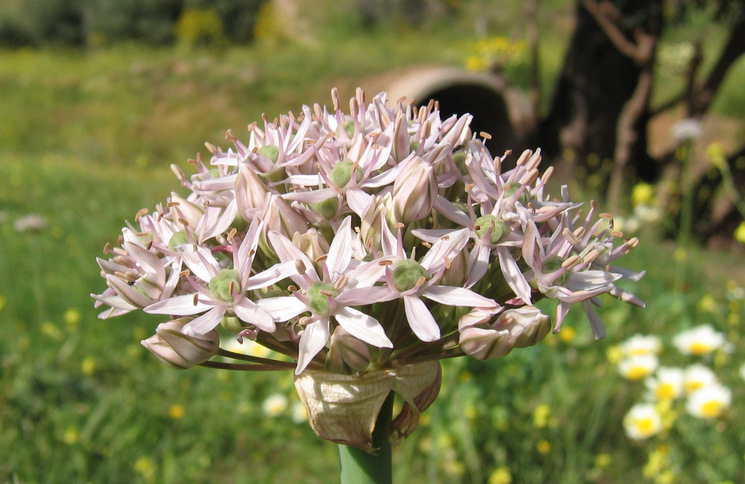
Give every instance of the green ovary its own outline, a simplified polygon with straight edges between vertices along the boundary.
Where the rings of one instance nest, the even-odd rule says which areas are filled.
[[[334,288],[333,284],[317,282],[313,284],[307,289],[306,293],[309,299],[309,307],[314,314],[319,315],[329,315],[331,308],[330,297],[335,297],[339,295],[339,291]]]
[[[503,240],[509,233],[509,228],[506,222],[500,218],[490,214],[488,215],[483,215],[476,220],[476,232],[479,238],[482,240],[489,234],[489,243],[496,244]]]
[[[233,293],[241,293],[240,279],[238,271],[233,269],[223,269],[209,281],[210,296],[215,299],[225,302],[232,302],[234,298]]]
[[[415,261],[411,260],[402,260],[397,263],[393,271],[392,278],[396,289],[400,292],[404,292],[409,290],[416,286],[419,281],[423,278],[427,278],[428,274],[425,268]]]

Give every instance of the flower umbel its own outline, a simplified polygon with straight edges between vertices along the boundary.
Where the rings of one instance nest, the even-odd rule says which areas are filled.
[[[303,399],[311,426],[324,438],[370,450],[371,426],[390,390],[401,394],[406,402],[391,427],[398,437],[409,435],[440,389],[440,359],[468,355],[482,359],[504,356],[513,349],[536,344],[553,328],[558,331],[568,310],[578,302],[582,306],[598,339],[606,333],[594,307],[603,293],[643,307],[634,295],[614,284],[620,279],[637,280],[644,275],[614,266],[615,261],[639,244],[636,238],[615,242],[624,235],[614,230],[611,216],[598,213],[594,202],[583,216],[564,187],[557,198],[545,193],[550,170],[540,175],[540,151],[522,153],[513,169],[502,169],[507,156],[494,158],[470,128],[471,114],[442,118],[436,103],[418,108],[405,99],[390,104],[384,92],[367,102],[361,89],[349,103],[349,112],[344,112],[337,90],[332,91],[333,108],[303,106],[300,116],[290,114],[249,126],[248,141],[242,143],[229,131],[226,137],[234,145],[226,150],[207,144],[212,156],[208,163],[197,157],[193,176],[171,167],[189,193],[186,197],[175,194],[151,213],[143,209],[123,231],[117,247],[103,250],[110,257],[98,261],[108,288],[94,297],[104,319],[136,310],[169,318],[143,344],[169,364],[182,368],[197,365],[244,370],[295,369],[296,387]],[[231,339],[253,341],[269,351],[263,356],[229,350]],[[554,322],[532,304],[546,297],[558,301]],[[362,390],[361,382],[374,382],[369,390]]]

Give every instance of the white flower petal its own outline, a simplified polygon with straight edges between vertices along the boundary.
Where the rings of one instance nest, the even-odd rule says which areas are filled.
[[[257,305],[272,316],[273,320],[277,322],[282,322],[293,318],[304,312],[309,310],[306,304],[294,296],[282,296],[259,299],[256,303]]]
[[[197,300],[195,305],[195,298],[193,294],[174,296],[174,297],[157,302],[146,307],[144,311],[150,314],[164,314],[177,316],[194,315],[208,310],[214,306]]]
[[[466,288],[450,286],[434,285],[426,288],[418,293],[418,294],[439,303],[451,306],[481,308],[495,308],[499,305],[494,301]]]
[[[255,326],[264,331],[271,333],[275,331],[276,327],[272,316],[265,310],[252,301],[251,301],[243,297],[239,304],[233,304],[233,310],[238,318],[246,323],[255,325]]]
[[[403,296],[404,300],[405,312],[411,329],[420,340],[427,342],[435,341],[441,338],[441,334],[440,329],[432,315],[429,311],[426,306],[419,298],[410,296]]]
[[[373,346],[391,348],[393,345],[378,320],[353,308],[345,307],[334,314],[335,319],[343,328],[353,336]]]
[[[330,246],[325,263],[329,273],[332,278],[336,276],[344,273],[352,256],[352,249],[351,216],[347,216],[342,222],[338,228],[336,234],[333,239]]]
[[[295,374],[300,374],[318,353],[326,344],[329,338],[329,322],[328,318],[322,318],[307,325],[303,331],[299,343],[299,352],[297,366]]]
[[[209,310],[209,311],[186,324],[183,329],[184,334],[191,336],[196,336],[205,334],[214,329],[219,325],[222,320],[226,310],[226,307],[222,306],[216,306]]]

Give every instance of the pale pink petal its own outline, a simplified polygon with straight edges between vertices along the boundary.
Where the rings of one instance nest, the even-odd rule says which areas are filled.
[[[318,353],[326,344],[329,338],[329,318],[322,318],[307,325],[303,331],[299,343],[299,350],[297,366],[294,374],[300,374]]]
[[[390,348],[394,346],[387,336],[384,329],[378,320],[353,308],[345,307],[333,315],[337,322],[349,333],[360,340],[377,347],[385,347]]]
[[[238,318],[246,323],[255,325],[257,327],[262,330],[270,333],[275,331],[276,327],[272,316],[265,310],[252,301],[243,297],[239,304],[234,304],[232,308]]]
[[[387,284],[386,286],[365,287],[351,288],[343,290],[339,296],[335,298],[336,301],[347,306],[359,306],[371,304],[378,302],[390,301],[399,297],[398,293],[391,291]]]
[[[495,308],[499,306],[493,299],[488,298],[468,289],[460,287],[436,285],[432,285],[419,292],[420,295],[439,303],[446,305],[453,306],[466,307]]]
[[[325,263],[329,273],[332,278],[344,273],[352,256],[352,249],[351,216],[347,216],[342,222],[338,228],[330,246]]]
[[[180,246],[180,253],[183,261],[192,274],[196,276],[204,282],[209,282],[214,275],[218,272],[218,263],[208,248],[202,246],[186,245]]]
[[[244,291],[268,287],[284,279],[297,274],[297,265],[293,262],[286,262],[277,264],[251,277],[243,286]]]
[[[227,308],[224,306],[215,306],[204,314],[196,318],[185,325],[182,331],[185,334],[192,336],[203,335],[216,328],[222,320]]]
[[[531,290],[530,286],[523,275],[521,270],[514,258],[507,247],[498,247],[494,249],[499,259],[501,269],[506,281],[515,294],[527,304],[531,303]]]
[[[440,329],[437,323],[423,302],[419,298],[410,296],[403,296],[406,316],[410,327],[416,336],[421,340],[427,342],[435,341],[441,338],[441,334]]]
[[[146,307],[144,311],[150,314],[159,314],[176,315],[180,316],[197,314],[208,310],[214,306],[197,300],[195,305],[195,299],[194,294],[188,294],[173,297],[168,299],[157,302]]]
[[[476,283],[487,273],[489,265],[489,260],[491,252],[491,248],[479,243],[474,248],[469,255],[469,269],[468,278],[464,286],[470,288]]]
[[[294,245],[287,237],[280,233],[275,231],[269,231],[268,236],[271,247],[275,252],[281,262],[294,262],[299,261],[305,270],[305,277],[299,274],[291,277],[294,282],[304,289],[308,287],[309,283],[306,277],[307,276],[314,281],[321,281],[315,270],[314,265],[307,255]]]
[[[304,312],[309,311],[307,305],[296,297],[292,296],[281,296],[259,299],[256,303],[257,305],[272,316],[273,320],[277,322],[282,322],[293,318]]]
[[[429,250],[421,260],[420,264],[431,273],[437,272],[438,270],[446,265],[446,258],[453,259],[463,248],[469,240],[469,230],[466,228],[454,231],[440,238]]]
[[[115,275],[106,274],[106,280],[110,287],[114,289],[122,299],[124,299],[127,303],[140,308],[148,306],[152,301],[152,299],[139,291],[135,287],[130,285]]]
[[[393,262],[395,258],[389,257],[385,258],[382,258],[362,264],[352,271],[346,274],[349,280],[349,284],[353,284],[355,288],[360,287],[369,287],[380,281],[384,274],[387,266],[380,262],[388,261]]]

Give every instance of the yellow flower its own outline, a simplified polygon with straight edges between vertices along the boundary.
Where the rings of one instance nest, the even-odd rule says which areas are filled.
[[[81,316],[78,310],[74,308],[69,308],[71,309],[66,310],[63,315],[63,319],[68,326],[69,327],[74,327],[80,322]]]
[[[735,240],[741,244],[745,244],[745,221],[740,223],[734,233]]]
[[[536,447],[537,451],[542,454],[546,454],[550,452],[552,448],[552,447],[551,443],[547,440],[543,439],[537,442]]]
[[[563,342],[568,343],[574,340],[576,335],[576,331],[572,326],[567,326],[562,328],[562,330],[558,333],[559,337]]]
[[[492,472],[488,480],[488,484],[511,484],[512,480],[510,469],[506,466],[500,466]]]
[[[712,313],[716,312],[717,308],[717,304],[714,298],[709,294],[705,294],[699,301],[697,304],[697,309],[702,312],[707,312]]]
[[[155,464],[151,458],[147,457],[141,457],[134,463],[134,469],[138,474],[142,475],[144,479],[148,481],[152,481],[155,475],[156,468]]]
[[[551,415],[551,411],[550,407],[546,404],[541,404],[536,407],[533,412],[533,423],[536,428],[544,428],[549,424]]]
[[[654,188],[651,184],[645,183],[638,183],[633,187],[631,197],[633,207],[641,204],[648,205],[652,205],[654,198]]]
[[[185,410],[183,406],[179,404],[175,404],[170,407],[169,411],[169,415],[172,419],[177,420],[183,417],[185,413]]]
[[[73,427],[68,427],[65,431],[63,436],[63,440],[66,444],[71,445],[76,444],[79,440],[79,433],[77,428]]]
[[[83,374],[87,376],[91,376],[95,372],[96,368],[96,360],[92,357],[88,356],[83,359],[81,363],[81,369]]]
[[[608,466],[611,464],[612,460],[611,454],[603,453],[602,454],[598,454],[595,458],[595,466],[599,468],[603,468]]]

